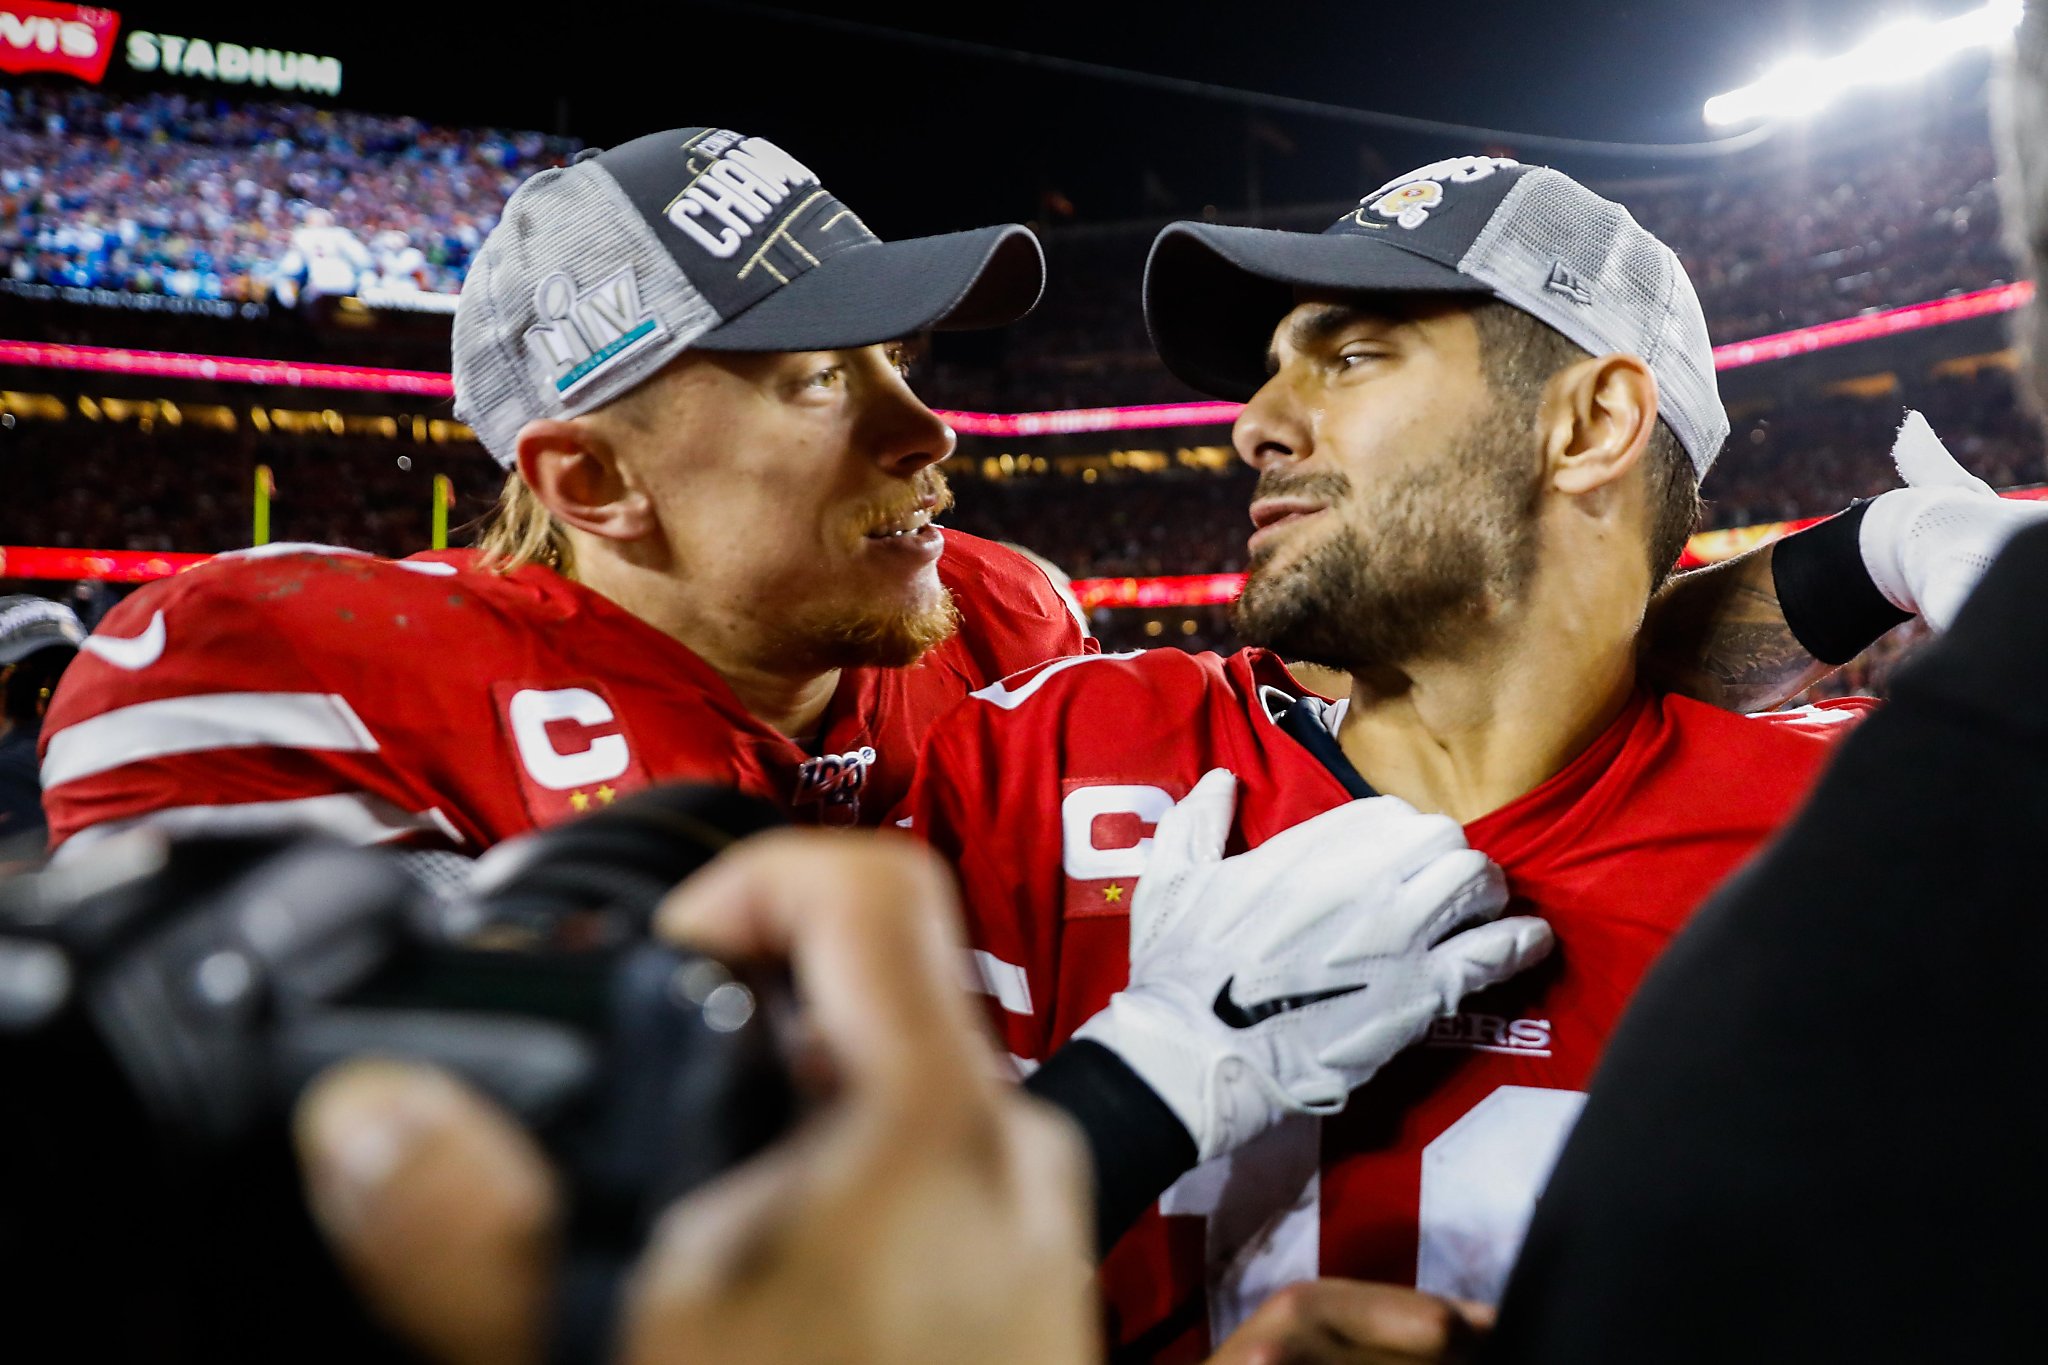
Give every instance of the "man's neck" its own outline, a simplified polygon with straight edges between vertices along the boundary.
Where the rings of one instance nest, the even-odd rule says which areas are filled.
[[[1638,603],[1631,619],[1626,596],[1601,592],[1591,599],[1554,589],[1488,626],[1454,655],[1357,673],[1338,740],[1346,756],[1375,790],[1467,824],[1518,799],[1562,769],[1594,740],[1625,706],[1634,686],[1634,636],[1642,610]]]
[[[790,670],[773,666],[774,645],[761,637],[755,619],[732,620],[710,611],[670,573],[606,556],[579,554],[577,580],[691,650],[726,681],[748,713],[763,724],[793,739],[804,740],[816,735],[840,681],[840,669]]]

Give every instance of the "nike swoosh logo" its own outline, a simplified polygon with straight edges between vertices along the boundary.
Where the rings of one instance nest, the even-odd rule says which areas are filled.
[[[1233,997],[1234,976],[1226,980],[1213,1005],[1213,1010],[1217,1018],[1233,1029],[1249,1028],[1273,1016],[1320,1002],[1352,994],[1367,989],[1364,984],[1299,995],[1282,997],[1246,1005],[1240,1004]]]
[[[152,617],[148,625],[140,635],[129,638],[110,637],[94,633],[82,641],[82,649],[115,666],[130,671],[139,671],[156,663],[165,649],[166,630],[163,612],[159,610]]]

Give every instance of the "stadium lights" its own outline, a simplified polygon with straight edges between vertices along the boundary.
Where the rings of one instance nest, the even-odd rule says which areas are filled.
[[[1774,67],[1756,82],[1709,99],[1703,108],[1706,123],[1715,127],[1812,114],[1851,90],[1909,83],[1924,77],[1960,53],[1991,48],[2009,38],[2020,22],[2025,0],[1992,0],[1981,8],[1943,21],[1908,19],[1885,26],[1856,47],[1834,58],[1793,57]]]

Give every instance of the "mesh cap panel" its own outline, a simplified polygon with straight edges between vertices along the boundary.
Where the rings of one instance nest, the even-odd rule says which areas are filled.
[[[466,277],[452,335],[455,411],[503,467],[512,466],[517,432],[530,420],[587,413],[643,382],[722,320],[708,300],[696,289],[613,178],[596,163],[540,171],[519,187]],[[544,324],[573,327],[575,318],[542,317],[539,283],[564,275],[568,284],[554,288],[551,304],[580,301],[628,270],[639,314],[626,318],[617,290],[603,302],[608,310],[607,330],[623,324],[626,337],[645,317],[656,325],[587,384],[576,385],[574,371],[552,368],[526,336]],[[568,348],[590,347],[599,339],[579,332]]]
[[[1627,211],[1552,169],[1532,168],[1518,180],[1458,265],[1459,271],[1486,284],[1502,299],[1536,317],[1593,354],[1628,353],[1645,359],[1658,382],[1660,415],[1677,436],[1702,479],[1728,436],[1729,422],[1719,397],[1705,321],[1699,301],[1675,254],[1635,222]]]

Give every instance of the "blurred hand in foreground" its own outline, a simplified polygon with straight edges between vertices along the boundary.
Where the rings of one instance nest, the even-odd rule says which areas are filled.
[[[635,1365],[717,1358],[725,1362],[1089,1363],[1100,1351],[1087,1241],[1086,1175],[1079,1142],[1065,1121],[997,1080],[982,1025],[959,983],[958,915],[946,870],[929,852],[889,836],[782,830],[740,844],[672,894],[657,922],[662,935],[729,961],[788,962],[833,1094],[791,1139],[679,1202],[666,1216],[624,1292],[619,1357]],[[520,1365],[543,1357],[561,1200],[554,1178],[532,1140],[477,1095],[430,1069],[367,1060],[337,1068],[305,1097],[297,1132],[314,1213],[367,1302],[399,1333],[447,1365]]]

